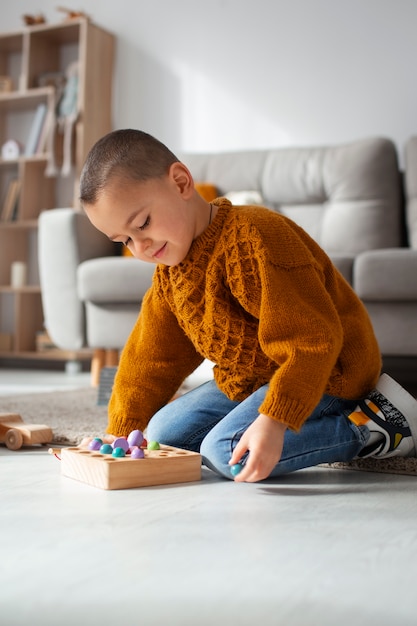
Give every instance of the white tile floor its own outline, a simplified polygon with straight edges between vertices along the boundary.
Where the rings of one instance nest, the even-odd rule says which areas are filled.
[[[119,491],[105,492],[61,476],[59,461],[41,449],[23,449],[14,453],[0,446],[0,552],[3,564],[0,570],[0,623],[9,626],[89,625],[164,626],[328,626],[414,626],[417,622],[416,564],[417,560],[417,479],[413,477],[314,468],[260,484],[239,484],[219,479],[204,469],[201,483]],[[8,382],[23,387],[74,384],[61,376],[16,374]]]

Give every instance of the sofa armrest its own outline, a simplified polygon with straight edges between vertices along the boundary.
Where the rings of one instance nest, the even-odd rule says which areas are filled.
[[[114,255],[115,247],[113,243],[93,227],[84,213],[73,209],[61,208],[42,212],[39,218],[38,245],[39,271],[45,327],[54,343],[61,349],[70,350],[80,350],[85,344],[85,331],[84,306],[77,293],[77,268],[81,262],[93,258]]]
[[[122,257],[91,259],[80,265],[77,274],[78,295],[81,301],[99,303],[137,303],[139,312],[140,303],[150,287],[155,269],[155,264],[129,257]]]
[[[358,255],[354,264],[354,272],[353,285],[356,292],[362,300],[370,302],[417,302],[417,250],[406,248],[393,248],[367,251]]]
[[[412,136],[407,142],[405,148],[405,173],[404,177],[406,201],[405,209],[406,213],[406,222],[408,233],[409,244],[413,249],[417,249],[417,136]]]

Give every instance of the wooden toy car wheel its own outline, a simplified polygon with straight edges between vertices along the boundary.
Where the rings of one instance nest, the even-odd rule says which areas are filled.
[[[18,430],[12,428],[7,431],[5,439],[6,446],[11,450],[17,450],[21,448],[23,443],[23,437],[22,433]]]

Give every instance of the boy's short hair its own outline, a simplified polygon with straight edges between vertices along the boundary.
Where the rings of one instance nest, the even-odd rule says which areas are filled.
[[[82,170],[80,181],[80,202],[86,204],[94,204],[100,194],[114,177],[142,182],[154,178],[158,178],[167,174],[170,166],[179,160],[165,145],[152,136],[142,131],[133,129],[122,129],[111,132],[97,141],[88,154]]]

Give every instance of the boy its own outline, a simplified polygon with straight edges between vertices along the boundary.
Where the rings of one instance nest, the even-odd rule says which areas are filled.
[[[108,431],[112,436],[127,435],[132,429],[148,427],[148,439],[200,452],[206,465],[226,478],[232,478],[229,467],[240,463],[243,467],[234,480],[252,482],[323,462],[348,461],[358,456],[390,457],[415,455],[417,438],[417,402],[388,375],[380,376],[381,358],[367,311],[324,252],[296,223],[268,209],[257,207],[235,207],[223,197],[209,204],[196,192],[190,172],[167,147],[148,134],[135,130],[118,130],[102,138],[89,152],[81,177],[81,202],[92,224],[114,241],[124,243],[137,258],[156,264],[152,286],[143,300],[141,312],[123,351],[110,402]],[[180,384],[206,358],[215,363],[214,379],[168,404]]]

